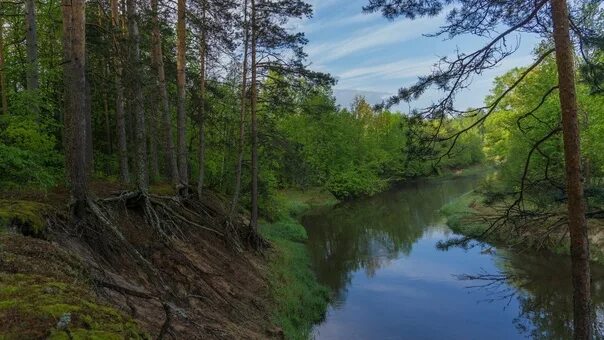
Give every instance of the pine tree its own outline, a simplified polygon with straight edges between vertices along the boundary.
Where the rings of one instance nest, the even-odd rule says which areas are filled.
[[[70,189],[72,198],[72,213],[77,218],[82,218],[86,210],[88,195],[88,180],[87,176],[85,143],[86,139],[86,103],[85,92],[86,80],[85,63],[86,59],[85,0],[62,0],[63,28],[64,73],[65,95],[65,129],[67,150],[66,165],[69,176]]]
[[[178,0],[177,7],[177,150],[178,160],[179,178],[183,189],[182,193],[186,194],[188,187],[188,155],[186,139],[186,113],[185,109],[186,91],[186,73],[185,69],[186,65],[186,0]]]
[[[237,4],[232,0],[197,0],[194,4],[196,5],[195,14],[192,24],[197,30],[197,34],[199,50],[199,101],[197,117],[198,131],[198,161],[199,171],[197,191],[199,197],[201,197],[204,184],[205,171],[206,137],[205,125],[208,119],[207,90],[207,74],[211,60],[219,60],[221,55],[232,53],[235,48],[234,40],[236,19],[233,12]]]
[[[180,182],[179,176],[178,163],[173,137],[173,131],[168,93],[167,89],[162,46],[162,38],[160,30],[159,19],[158,0],[151,0],[152,22],[152,41],[153,47],[152,52],[155,70],[157,74],[157,87],[161,102],[160,104],[161,116],[163,125],[165,142],[165,152],[168,163],[168,167],[173,187],[177,187]]]
[[[111,0],[112,35],[114,59],[113,57],[114,75],[115,97],[116,127],[116,131],[118,146],[120,180],[127,185],[130,181],[126,128],[126,117],[124,103],[125,99],[124,94],[123,79],[123,60],[125,57],[123,51],[123,31],[119,5],[119,0]]]
[[[252,156],[251,163],[252,180],[251,189],[252,194],[251,203],[251,226],[255,231],[258,226],[258,207],[259,191],[258,186],[259,166],[258,111],[258,87],[261,79],[267,78],[270,72],[275,72],[281,75],[289,75],[299,77],[304,77],[311,80],[330,83],[334,81],[328,75],[309,71],[303,63],[306,57],[303,48],[307,41],[303,33],[292,33],[287,28],[288,21],[295,18],[299,19],[313,15],[311,5],[301,0],[282,0],[278,1],[262,0],[251,0],[250,14],[251,18],[251,41],[250,45],[251,53],[251,78],[250,91],[251,101],[250,105],[251,115],[251,152]]]
[[[138,24],[138,8],[136,0],[127,0],[128,27],[129,37],[129,70],[128,79],[130,91],[133,96],[131,103],[131,107],[134,115],[135,141],[136,178],[137,189],[144,194],[148,193],[149,178],[148,171],[146,137],[146,128],[144,106],[144,100],[141,85],[141,78],[142,72],[140,52],[140,38]]]

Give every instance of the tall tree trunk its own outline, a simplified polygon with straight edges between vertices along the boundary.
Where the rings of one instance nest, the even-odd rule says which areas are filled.
[[[27,61],[27,90],[37,90],[39,87],[39,78],[37,44],[37,37],[35,4],[35,0],[25,0],[25,7],[26,39]]]
[[[110,115],[108,99],[108,95],[105,90],[103,93],[103,105],[105,125],[105,136],[107,144],[106,152],[108,156],[113,155],[112,141],[112,137],[110,125]],[[112,171],[111,167],[110,162],[107,162],[106,167],[106,174],[111,176]]]
[[[243,59],[242,72],[242,84],[240,100],[239,134],[238,147],[238,153],[234,189],[230,212],[229,211],[230,218],[234,214],[239,204],[239,200],[241,184],[243,158],[244,152],[244,138],[246,103],[248,60],[249,36],[249,29],[247,20],[248,10],[248,1],[244,0],[244,30],[245,30]]]
[[[204,32],[201,33],[199,50],[200,55],[200,104],[198,116],[199,130],[199,174],[197,190],[199,199],[201,199],[203,190],[205,171],[205,147],[206,149],[205,140],[205,115],[206,93],[206,78],[205,74],[206,70],[206,45]],[[202,16],[205,21],[205,11]]]
[[[568,215],[571,246],[570,244],[572,268],[574,327],[574,333],[575,339],[591,339],[593,334],[591,312],[591,299],[589,255],[589,244],[587,232],[583,186],[581,174],[580,138],[575,81],[573,49],[569,31],[569,15],[566,0],[551,0],[552,19],[554,28],[553,32],[556,52],[562,121],[568,202]]]
[[[251,81],[251,129],[252,139],[251,166],[252,170],[251,199],[251,226],[254,231],[257,231],[258,225],[258,200],[259,196],[258,187],[258,175],[259,171],[258,158],[258,142],[257,119],[257,65],[256,61],[257,39],[258,32],[257,31],[255,0],[251,0],[251,33],[252,37],[251,46],[251,70],[252,74]]]
[[[105,137],[107,145],[105,152],[109,156],[113,155],[112,144],[112,137],[110,125],[110,113],[108,99],[108,89],[104,86],[102,90],[103,107],[105,128]],[[110,23],[108,24],[103,20],[104,16],[100,14],[104,11],[100,2],[98,5],[98,25],[104,29],[110,31],[112,26]],[[109,58],[106,54],[103,58],[102,63],[103,68],[102,71],[103,79],[107,79],[110,72],[109,69],[109,65],[110,63]],[[106,166],[105,173],[110,176],[112,171],[110,162],[106,162],[105,168]],[[106,38],[103,36],[102,40],[105,42]]]
[[[62,0],[63,28],[64,70],[65,94],[65,126],[67,151],[66,166],[69,176],[72,201],[72,212],[75,218],[82,218],[85,213],[88,193],[86,165],[86,120],[85,113],[86,107],[85,88],[86,84],[85,73],[85,0]]]
[[[2,106],[2,113],[6,115],[8,114],[7,86],[6,83],[5,71],[4,48],[4,34],[3,30],[4,22],[0,16],[0,103]]]
[[[137,189],[145,195],[148,191],[148,183],[149,179],[148,172],[147,156],[146,135],[145,112],[144,113],[142,88],[140,50],[140,34],[139,36],[137,5],[136,0],[127,0],[128,27],[130,47],[129,62],[129,87],[133,96],[132,101],[132,109],[134,116],[135,143],[136,148],[135,152]]]
[[[161,113],[163,124],[163,131],[165,131],[165,151],[170,173],[170,177],[174,188],[179,184],[179,172],[175,146],[174,146],[172,122],[171,118],[164,66],[161,36],[159,25],[158,0],[152,0],[151,4],[153,13],[152,17],[153,23],[153,52],[158,83],[157,82],[158,90],[161,100]]]
[[[85,98],[85,108],[86,130],[86,168],[89,176],[92,176],[94,169],[93,139],[92,130],[92,98],[91,87],[90,83],[86,77]]]
[[[185,66],[186,60],[185,56],[186,52],[186,0],[178,0],[177,19],[177,107],[177,140],[178,166],[180,174],[180,179],[181,183],[184,188],[183,192],[186,193],[188,185],[188,154],[186,138],[186,120],[185,103],[186,91],[185,87],[186,81]]]
[[[151,181],[153,182],[158,180],[160,176],[159,169],[158,156],[157,135],[158,131],[157,122],[158,114],[157,109],[153,113],[154,114],[147,119],[148,123],[148,128],[149,160],[149,164]],[[156,109],[158,105],[155,105]]]
[[[121,46],[122,42],[122,29],[121,29],[119,4],[118,0],[111,0],[111,7],[113,26],[113,40],[114,52],[116,56],[114,59],[115,71],[114,80],[116,96],[116,131],[118,147],[120,175],[120,181],[125,184],[130,184],[130,179],[127,144],[126,123],[124,104],[124,91],[122,79],[123,71],[123,67],[122,63],[123,55]]]

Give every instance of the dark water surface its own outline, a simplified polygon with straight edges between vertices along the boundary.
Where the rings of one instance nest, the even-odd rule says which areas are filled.
[[[317,339],[509,339],[524,338],[571,339],[571,301],[570,264],[567,258],[546,254],[522,253],[487,247],[475,247],[468,250],[454,248],[444,251],[436,248],[436,242],[455,236],[444,224],[438,210],[444,205],[474,188],[480,178],[458,178],[449,180],[417,182],[369,199],[341,204],[333,208],[316,210],[302,220],[309,234],[308,244],[318,279],[333,290],[336,295],[325,320],[316,326],[314,333]],[[603,321],[604,297],[604,277],[602,268],[598,266],[592,269],[594,273],[594,302],[599,320]],[[460,280],[459,275],[485,274],[492,274],[491,280]]]

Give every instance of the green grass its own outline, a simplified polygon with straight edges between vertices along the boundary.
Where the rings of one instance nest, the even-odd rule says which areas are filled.
[[[275,304],[273,316],[273,321],[282,328],[286,339],[308,339],[313,325],[323,318],[329,302],[329,290],[318,283],[312,270],[309,256],[304,243],[307,238],[305,228],[295,219],[313,207],[334,204],[338,201],[330,195],[317,190],[302,191],[284,191],[277,194],[278,211],[272,223],[267,222],[261,223],[261,233],[274,245],[274,250],[270,257],[270,280],[271,290]]]
[[[451,202],[447,204],[440,209],[441,214],[447,219],[447,225],[455,232],[470,237],[478,237],[482,235],[487,228],[486,224],[469,221],[469,217],[476,212],[473,210],[472,205],[482,202],[482,197],[474,191],[472,191],[463,195]]]

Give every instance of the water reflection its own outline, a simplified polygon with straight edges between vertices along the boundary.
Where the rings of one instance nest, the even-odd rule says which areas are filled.
[[[455,198],[470,190],[479,182],[479,178],[466,178],[446,181],[418,182],[366,200],[341,204],[334,208],[317,211],[303,219],[309,235],[308,245],[318,279],[335,292],[335,301],[330,309],[326,321],[316,327],[317,339],[391,339],[408,338],[421,339],[446,338],[450,339],[515,338],[566,339],[571,336],[572,295],[570,277],[570,264],[567,258],[542,254],[517,253],[498,250],[493,253],[485,253],[476,248],[467,250],[454,248],[444,252],[436,249],[435,243],[452,235],[442,224],[438,209]],[[593,268],[594,286],[593,300],[598,321],[604,319],[604,273],[601,267]],[[471,282],[458,280],[456,275],[482,273],[502,274],[507,278],[489,286],[486,281]],[[480,286],[468,290],[467,286]]]
[[[569,258],[545,253],[520,253],[509,251],[501,251],[495,262],[497,267],[501,269],[501,274],[508,278],[500,288],[500,295],[503,290],[508,292],[510,298],[517,299],[519,306],[518,315],[514,320],[514,324],[520,333],[534,339],[567,339],[572,338],[572,283],[570,278],[571,266]],[[593,283],[592,288],[592,302],[594,306],[594,328],[598,339],[604,338],[602,331],[604,316],[604,274],[602,266],[593,265],[592,270]]]
[[[307,229],[309,237],[308,244],[318,279],[331,288],[342,299],[350,279],[350,273],[362,268],[370,278],[377,270],[393,259],[410,254],[415,242],[426,233],[441,232],[447,228],[436,224],[442,220],[437,211],[444,205],[460,195],[471,190],[478,181],[478,178],[465,178],[453,181],[428,182],[420,181],[406,185],[403,189],[393,190],[366,200],[343,203],[334,208],[319,210],[304,217],[303,223]]]

